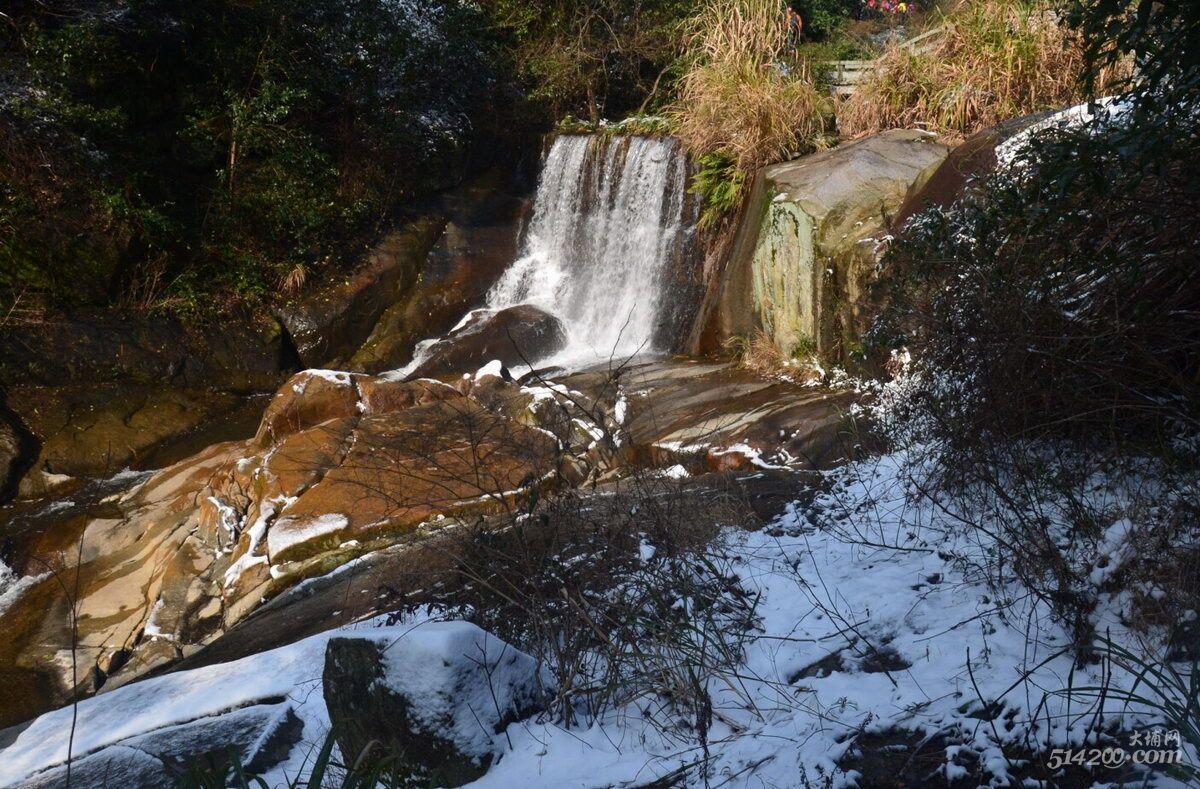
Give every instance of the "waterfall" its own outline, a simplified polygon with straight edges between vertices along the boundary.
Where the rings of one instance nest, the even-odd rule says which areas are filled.
[[[488,293],[488,308],[497,309],[530,303],[561,318],[568,336],[568,349],[554,357],[555,364],[575,364],[662,350],[660,322],[667,318],[669,270],[681,256],[694,226],[686,193],[687,165],[677,141],[672,138],[624,137],[608,139],[599,136],[563,135],[556,138],[544,164],[520,257],[512,264]]]

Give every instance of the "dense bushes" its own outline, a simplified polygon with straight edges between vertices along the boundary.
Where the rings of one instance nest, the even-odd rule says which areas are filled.
[[[1014,162],[973,186],[955,205],[915,216],[884,258],[892,299],[874,330],[875,342],[905,344],[916,353],[920,371],[893,422],[917,440],[932,470],[923,494],[999,544],[1003,551],[986,558],[983,569],[1001,579],[1014,575],[1071,626],[1082,651],[1090,646],[1101,601],[1109,599],[1125,623],[1167,645],[1196,644],[1193,617],[1200,604],[1196,570],[1200,555],[1200,210],[1200,166],[1193,155],[1200,142],[1195,71],[1180,71],[1173,63],[1196,63],[1200,37],[1166,13],[1162,29],[1148,36],[1173,38],[1176,47],[1137,46],[1145,58],[1141,80],[1121,99],[1089,121],[1045,128],[1007,149]],[[1160,70],[1152,52],[1173,62]],[[1176,654],[1194,657],[1194,645]]]
[[[271,294],[290,273],[292,284],[326,263],[403,200],[454,180],[467,143],[482,131],[495,81],[485,19],[473,6],[453,0],[427,3],[356,0],[333,4],[316,2],[194,3],[165,0],[63,2],[21,2],[6,10],[0,88],[0,286],[9,296],[24,289],[43,292],[59,303],[131,303],[197,309],[208,294],[225,294],[219,307]]]
[[[899,42],[891,42],[880,57],[880,67],[864,81],[855,94],[838,109],[839,131],[849,136],[859,136],[890,128],[924,127],[941,134],[964,135],[987,128],[1009,118],[1074,104],[1087,98],[1081,80],[1085,60],[1083,39],[1062,22],[1057,12],[1046,2],[1004,2],[1000,0],[963,0],[937,20],[945,29],[916,51]],[[1103,95],[1127,69],[1126,58],[1118,58],[1097,72],[1093,95]]]
[[[484,4],[503,37],[528,100],[525,111],[541,118],[546,125],[568,114],[586,118],[594,124],[602,118],[618,118],[664,97],[670,80],[669,73],[679,52],[680,28],[694,4],[680,0],[488,0]]]
[[[1086,642],[1097,598],[1094,567],[1071,558],[1086,545],[1103,541],[1108,527],[1124,518],[1148,554],[1127,563],[1139,594],[1149,594],[1151,574],[1185,577],[1195,560],[1200,437],[1200,201],[1194,152],[1198,137],[1179,138],[1170,164],[1152,175],[1120,143],[1127,119],[1098,122],[1086,129],[1041,133],[1014,170],[999,173],[947,211],[936,210],[914,218],[886,257],[895,291],[875,338],[902,339],[915,353],[924,372],[901,421],[923,425],[937,452],[937,494],[971,502],[962,509],[981,514],[976,525],[995,535],[1008,552],[1001,564],[1054,606]],[[1165,582],[1166,624],[1200,603],[1200,586]]]

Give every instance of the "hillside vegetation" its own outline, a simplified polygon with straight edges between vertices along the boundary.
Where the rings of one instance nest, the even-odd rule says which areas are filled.
[[[1067,25],[1058,8],[1049,2],[1004,2],[1000,0],[962,0],[946,11],[934,14],[929,23],[942,29],[919,47],[910,47],[899,41],[890,42],[879,57],[878,66],[838,110],[839,130],[852,138],[892,128],[922,127],[943,135],[962,136],[990,127],[1006,119],[1070,105],[1111,91],[1129,70],[1124,58],[1095,71],[1093,84],[1085,86],[1081,78],[1085,72],[1085,48],[1082,34]]]
[[[174,0],[19,0],[5,9],[0,56],[0,304],[8,314],[97,306],[161,310],[194,317],[250,312],[342,274],[398,215],[420,209],[422,197],[454,184],[497,157],[519,158],[533,148],[531,141],[568,115],[596,122],[655,111],[665,116],[703,170],[695,185],[706,203],[705,224],[714,225],[739,207],[747,176],[760,166],[795,157],[851,136],[895,126],[921,126],[951,135],[964,134],[1008,117],[1061,106],[1104,91],[1126,70],[1127,58],[1108,62],[1085,91],[1080,13],[1092,5],[963,0],[946,10],[919,2],[907,16],[842,0],[800,0],[804,42],[791,38],[778,0],[512,2],[350,0],[333,6],[312,1],[186,3]],[[854,99],[835,108],[823,85],[822,59],[848,52],[867,58],[879,50],[864,31],[916,33],[923,26],[945,25],[929,50],[915,54],[893,43],[882,51],[883,66]]]
[[[332,5],[319,2],[197,3],[156,0],[131,3],[19,2],[6,8],[0,89],[0,288],[70,305],[168,306],[185,312],[228,309],[296,285],[414,196],[454,181],[472,142],[485,134],[497,78],[481,12],[456,0],[428,3],[358,0]]]

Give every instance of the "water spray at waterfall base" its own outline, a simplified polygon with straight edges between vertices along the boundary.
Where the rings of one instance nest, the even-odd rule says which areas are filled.
[[[532,305],[559,318],[567,337],[566,347],[546,358],[527,360],[540,365],[578,368],[601,362],[666,351],[660,338],[670,297],[667,272],[683,255],[694,226],[687,197],[687,161],[674,138],[626,137],[608,138],[597,135],[562,135],[556,138],[545,160],[520,254],[490,290],[485,308],[489,313],[524,304]],[[435,340],[426,340],[416,350],[413,362],[393,374],[403,376],[416,369]],[[455,329],[478,317],[479,310],[468,313]]]

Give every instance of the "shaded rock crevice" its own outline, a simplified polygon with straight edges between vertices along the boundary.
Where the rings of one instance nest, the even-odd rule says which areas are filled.
[[[35,465],[43,444],[15,411],[8,406],[6,390],[0,386],[0,503],[7,502],[17,495],[20,482]]]

